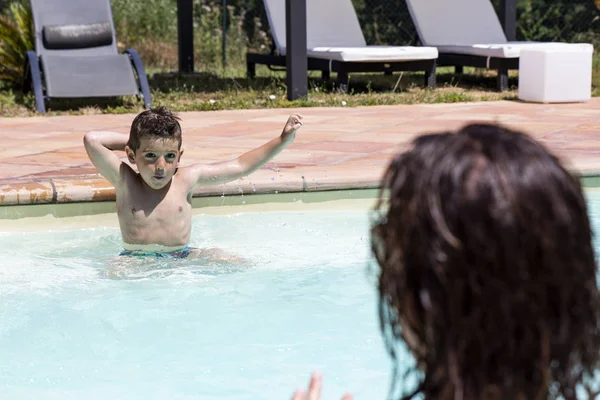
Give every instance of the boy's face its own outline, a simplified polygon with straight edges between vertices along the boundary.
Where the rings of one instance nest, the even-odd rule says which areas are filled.
[[[179,144],[177,139],[164,139],[142,138],[140,141],[140,146],[135,153],[128,147],[126,149],[129,161],[137,165],[138,171],[146,184],[151,188],[156,190],[161,189],[170,182],[178,167],[183,150],[179,150]]]

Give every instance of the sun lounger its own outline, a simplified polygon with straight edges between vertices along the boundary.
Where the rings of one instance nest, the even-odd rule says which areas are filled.
[[[119,55],[109,0],[31,0],[35,34],[35,51],[28,51],[26,59],[24,91],[33,89],[38,112],[46,112],[46,100],[54,98],[108,97],[130,95],[142,97],[146,108],[151,107],[151,96],[144,66],[137,52],[131,48]]]
[[[563,46],[571,46],[575,44],[550,42],[508,42],[492,3],[488,0],[407,0],[408,8],[420,39],[424,46],[433,46],[439,50],[438,66],[456,66],[459,71],[464,66],[470,66],[498,70],[497,86],[498,90],[508,90],[508,70],[519,68],[519,55],[521,50],[525,48],[551,48]]]
[[[395,71],[425,71],[425,86],[435,88],[435,70],[438,53],[436,47],[396,46],[373,46],[367,45],[351,0],[307,0],[307,42],[308,70],[321,70],[324,79],[328,79],[331,72],[337,72],[337,85],[343,89],[348,86],[348,73],[359,72],[380,72],[391,73]],[[270,54],[247,53],[247,71],[249,77],[254,77],[256,64],[285,67],[286,63],[286,51],[285,0],[264,0],[264,3],[275,45],[274,51]]]

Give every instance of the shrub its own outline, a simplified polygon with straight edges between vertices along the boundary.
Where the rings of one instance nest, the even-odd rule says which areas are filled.
[[[13,2],[8,7],[9,15],[0,15],[0,79],[15,84],[22,80],[25,60],[25,54],[27,50],[34,50],[33,20],[30,8],[19,2]]]

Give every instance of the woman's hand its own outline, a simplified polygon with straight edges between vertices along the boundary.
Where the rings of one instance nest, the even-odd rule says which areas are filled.
[[[320,373],[316,372],[312,374],[311,379],[309,385],[308,392],[304,391],[304,389],[299,389],[293,394],[292,400],[321,400],[322,377]],[[340,400],[353,400],[353,396],[347,392]]]

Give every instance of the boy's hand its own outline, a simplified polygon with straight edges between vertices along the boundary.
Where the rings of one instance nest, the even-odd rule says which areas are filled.
[[[298,129],[303,125],[302,120],[302,116],[299,114],[292,114],[289,118],[284,127],[282,134],[283,137],[286,138],[289,136],[293,136]]]

